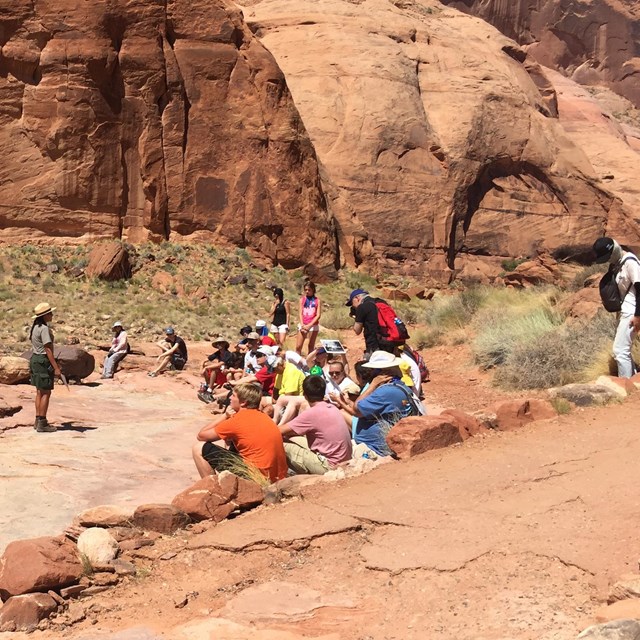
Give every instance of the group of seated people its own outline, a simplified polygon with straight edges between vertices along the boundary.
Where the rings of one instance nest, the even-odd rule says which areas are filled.
[[[197,397],[213,406],[216,417],[199,432],[193,451],[194,460],[201,477],[230,468],[236,473],[244,466],[259,470],[271,483],[281,479],[289,473],[324,474],[352,458],[353,445],[363,444],[376,456],[392,455],[384,438],[390,427],[403,417],[426,413],[422,404],[420,373],[416,363],[400,345],[392,352],[381,350],[373,352],[368,359],[355,363],[352,373],[345,354],[331,355],[322,347],[315,348],[305,357],[292,350],[286,350],[268,330],[265,322],[259,321],[254,325],[241,328],[241,339],[231,347],[229,340],[220,336],[211,343],[216,350],[203,362],[201,372],[204,379]]]

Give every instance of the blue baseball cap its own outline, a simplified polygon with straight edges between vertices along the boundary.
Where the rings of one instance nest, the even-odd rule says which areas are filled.
[[[167,327],[164,331],[166,335],[174,335],[175,333],[175,331],[173,327]]]
[[[356,289],[351,292],[351,293],[348,300],[345,304],[345,306],[351,306],[355,297],[362,294],[367,294],[369,293],[365,290],[361,289]]]

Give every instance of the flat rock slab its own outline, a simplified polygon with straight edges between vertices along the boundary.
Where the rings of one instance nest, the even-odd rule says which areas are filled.
[[[254,622],[258,620],[298,620],[312,617],[317,610],[323,608],[351,608],[353,604],[335,595],[324,594],[317,590],[296,583],[280,581],[272,581],[257,585],[253,585],[243,591],[226,604],[222,612],[225,617],[241,621]]]
[[[316,636],[277,629],[258,629],[252,626],[245,626],[220,618],[211,619],[196,619],[182,626],[173,628],[166,636],[172,640],[300,640],[341,640],[341,636],[336,633],[320,636]],[[114,637],[108,640],[122,640]],[[139,640],[126,638],[126,640]]]
[[[213,547],[228,550],[238,551],[259,544],[271,544],[277,546],[283,546],[299,540],[306,540],[329,534],[334,534],[359,528],[361,524],[357,519],[337,513],[331,509],[309,503],[297,501],[267,509],[260,509],[233,520],[220,523],[189,542],[189,548]]]
[[[32,388],[24,387],[32,395],[28,404],[30,428],[0,432],[0,480],[4,489],[0,494],[0,508],[3,524],[0,528],[0,553],[11,540],[61,533],[79,513],[90,507],[103,504],[106,498],[132,512],[141,503],[170,501],[176,494],[192,484],[197,474],[189,453],[195,434],[210,417],[195,398],[193,389],[168,376],[158,382],[157,388],[140,391],[137,386],[152,380],[142,373],[127,374],[106,384],[71,386],[70,391],[56,386],[52,398],[48,419],[60,428],[55,433],[37,433],[33,428]]]
[[[469,562],[491,551],[495,546],[496,540],[464,539],[460,535],[457,540],[450,529],[435,529],[430,531],[411,527],[389,527],[382,529],[378,528],[369,537],[369,543],[362,547],[361,555],[369,569],[384,570],[396,573],[406,570],[425,569],[443,571],[456,571]],[[443,549],[447,549],[447,553],[443,553]]]
[[[73,636],[73,640],[166,640],[166,636],[157,633],[145,627],[136,627],[123,630],[113,633],[102,633],[93,631],[85,632],[77,636]]]

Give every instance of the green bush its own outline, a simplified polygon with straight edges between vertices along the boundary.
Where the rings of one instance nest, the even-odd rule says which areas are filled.
[[[344,306],[341,308],[333,308],[323,311],[320,322],[323,328],[324,327],[331,330],[343,330],[351,328],[354,322],[353,318],[349,316],[349,309]]]

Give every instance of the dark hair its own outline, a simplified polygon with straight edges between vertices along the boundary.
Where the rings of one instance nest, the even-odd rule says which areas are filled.
[[[32,326],[30,331],[29,338],[31,341],[33,331],[35,327],[35,326],[42,325],[46,325],[45,316],[49,314],[45,314],[34,319]]]
[[[244,337],[253,331],[253,329],[252,327],[247,325],[247,326],[242,327],[240,330],[240,335]]]
[[[323,400],[326,390],[326,383],[323,377],[314,375],[312,375],[305,378],[302,385],[303,395],[310,402],[315,402]]]
[[[358,380],[364,383],[370,382],[374,377],[372,374],[374,370],[364,366],[367,362],[366,360],[362,360],[357,362],[354,366],[355,373]]]
[[[274,296],[278,297],[280,303],[284,302],[283,301],[284,295],[283,289],[278,287],[273,287],[272,289]]]
[[[303,289],[309,287],[310,287],[312,291],[312,295],[315,295],[316,293],[316,287],[314,283],[312,281],[308,280],[304,282]]]

